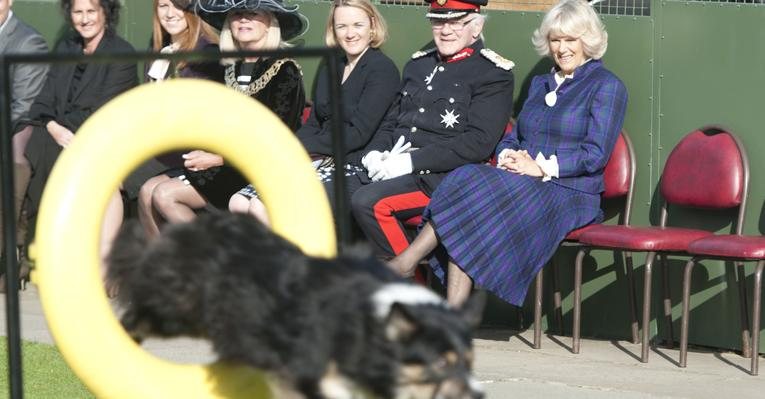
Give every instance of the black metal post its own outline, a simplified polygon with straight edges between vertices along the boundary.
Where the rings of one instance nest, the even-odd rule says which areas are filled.
[[[10,89],[10,66],[6,61],[5,57],[0,56],[0,90],[2,94],[0,98],[0,155],[2,198],[0,205],[4,211],[3,224],[4,233],[3,251],[5,255],[6,299],[6,316],[10,398],[19,399],[23,397],[22,369],[20,337],[20,324],[18,286],[19,282],[16,252],[16,225],[15,221],[12,141],[12,136],[10,114],[11,96]]]
[[[344,137],[343,130],[343,121],[344,119],[341,94],[341,84],[339,78],[340,74],[337,55],[332,54],[324,59],[327,61],[330,86],[330,95],[332,111],[331,124],[333,149],[333,153],[335,165],[334,182],[334,194],[335,199],[334,210],[335,220],[337,229],[338,249],[341,250],[344,244],[349,244],[351,239],[350,230],[350,223],[347,210],[346,195],[345,166],[346,162]]]

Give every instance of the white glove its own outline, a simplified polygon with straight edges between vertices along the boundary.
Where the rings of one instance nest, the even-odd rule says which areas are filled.
[[[405,138],[402,134],[399,138],[392,149],[390,151],[390,155],[392,156],[401,154],[407,151],[411,146],[411,142],[405,142]],[[384,157],[383,160],[385,159]]]
[[[376,151],[371,151],[364,156],[361,161],[363,166],[368,170],[370,169],[370,165],[376,164],[382,161],[383,153]]]
[[[378,151],[371,151],[362,158],[362,165],[368,170],[368,175],[372,181],[376,181],[385,180],[391,177],[385,177],[388,171],[383,171],[383,162],[390,157],[399,155],[408,150],[411,146],[411,142],[405,142],[405,137],[401,135],[391,150],[381,153]]]
[[[389,156],[389,151],[384,151],[382,154],[378,151],[372,151],[365,156],[362,160],[362,163],[367,170],[370,178],[381,170],[383,161],[385,159]]]
[[[370,177],[373,182],[390,179],[412,173],[413,167],[410,153],[402,153],[404,154],[390,155],[382,162],[381,169],[375,173],[370,173]]]

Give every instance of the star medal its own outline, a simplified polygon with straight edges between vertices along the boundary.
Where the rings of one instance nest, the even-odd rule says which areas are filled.
[[[442,123],[448,128],[454,128],[454,124],[459,124],[459,120],[460,114],[455,115],[453,110],[446,110],[445,108],[445,114],[440,115],[442,119],[440,123]]]

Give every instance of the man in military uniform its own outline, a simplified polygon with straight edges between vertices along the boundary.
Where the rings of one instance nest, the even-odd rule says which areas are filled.
[[[431,7],[426,15],[430,22],[436,48],[416,52],[403,70],[401,91],[365,151],[362,162],[372,183],[362,187],[354,193],[351,200],[354,215],[361,228],[377,248],[381,256],[393,256],[404,250],[409,244],[402,222],[421,213],[428,203],[430,196],[447,173],[465,164],[482,162],[489,158],[502,135],[511,115],[514,78],[511,70],[514,64],[483,45],[482,34],[485,18],[480,12],[480,5],[487,5],[487,0],[431,0]]]

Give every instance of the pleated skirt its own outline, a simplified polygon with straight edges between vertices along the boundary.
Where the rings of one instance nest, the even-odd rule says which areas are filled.
[[[444,283],[448,261],[451,260],[472,278],[475,284],[491,292],[508,303],[518,306],[522,305],[529,286],[539,270],[549,261],[568,232],[588,224],[601,221],[600,196],[558,185],[553,181],[543,182],[538,178],[519,175],[485,165],[466,165],[455,170],[444,179],[435,191],[423,216],[424,222],[431,222],[448,257],[435,255],[430,261],[435,275]]]

